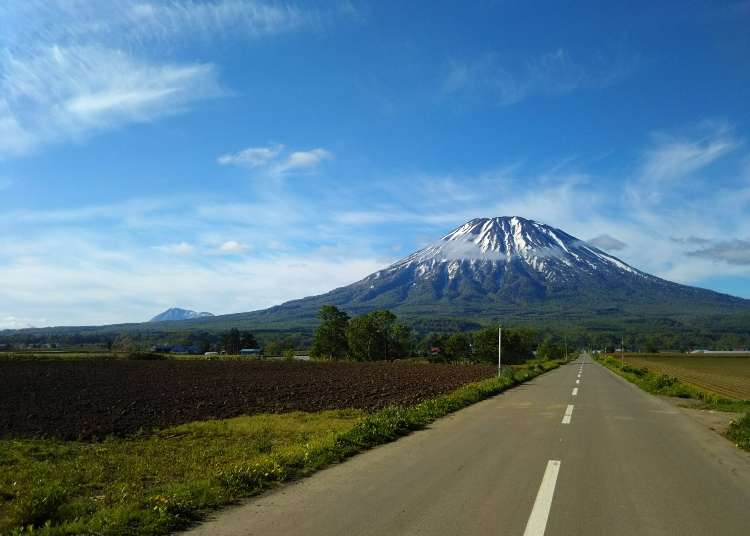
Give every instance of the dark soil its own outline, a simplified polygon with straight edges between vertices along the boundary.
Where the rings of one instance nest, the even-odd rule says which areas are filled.
[[[398,363],[340,363],[201,361],[152,361],[0,362],[0,437],[54,437],[64,439],[100,439],[110,435],[120,436],[200,420],[253,414],[354,408],[373,410],[392,405],[408,405],[448,392],[468,383],[492,376],[496,370],[493,366]]]

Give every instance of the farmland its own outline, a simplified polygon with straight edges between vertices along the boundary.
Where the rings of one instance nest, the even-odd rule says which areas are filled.
[[[493,366],[404,363],[316,363],[237,361],[66,361],[26,362],[0,362],[0,412],[4,429],[0,445],[0,532],[26,533],[22,528],[34,525],[34,534],[161,534],[185,527],[214,508],[254,494],[287,479],[303,476],[321,467],[424,426],[439,417],[487,397],[559,365],[555,362],[532,363],[510,368],[498,379]]]
[[[683,383],[688,384],[724,397],[739,400],[750,400],[750,357],[731,356],[733,357],[677,354],[633,354],[625,356],[625,364],[635,368],[647,368],[650,372],[677,377]]]
[[[412,405],[455,389],[462,385],[490,377],[496,372],[493,366],[404,363],[325,363],[238,361],[14,361],[0,362],[0,436],[25,437],[43,436],[64,439],[88,439],[127,434],[208,419],[220,419],[263,413],[307,412],[351,408],[372,411],[391,405]]]

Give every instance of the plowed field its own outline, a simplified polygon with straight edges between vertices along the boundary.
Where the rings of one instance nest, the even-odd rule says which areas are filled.
[[[199,420],[255,414],[352,408],[375,410],[391,405],[408,405],[448,392],[468,383],[492,376],[496,370],[493,366],[398,363],[338,363],[203,361],[139,361],[27,362],[0,362],[0,437],[25,437],[42,436],[66,439],[94,439],[112,435],[122,435]]]

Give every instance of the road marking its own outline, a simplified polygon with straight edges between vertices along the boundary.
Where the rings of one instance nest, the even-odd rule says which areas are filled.
[[[545,531],[555,489],[557,479],[561,464],[560,460],[549,460],[527,524],[524,532],[524,536],[543,536]]]
[[[569,405],[568,405],[566,409],[565,414],[562,420],[562,424],[570,424],[574,407],[575,406],[571,404]]]
[[[572,392],[572,396],[577,396],[578,392],[578,387],[577,387],[575,388],[574,388]]]
[[[577,379],[576,382],[576,384],[580,384],[580,379]]]

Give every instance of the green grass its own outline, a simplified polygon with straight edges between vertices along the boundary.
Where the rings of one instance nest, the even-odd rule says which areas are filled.
[[[508,369],[501,378],[492,378],[462,387],[450,393],[410,407],[392,407],[370,414],[355,410],[246,416],[233,419],[197,422],[126,438],[110,438],[100,443],[70,442],[48,439],[0,439],[0,533],[57,535],[78,534],[127,535],[158,535],[183,528],[202,518],[212,509],[252,495],[286,480],[306,475],[322,467],[425,426],[438,418],[495,394],[557,366],[559,362],[536,362],[525,366]]]
[[[650,372],[646,367],[636,368],[628,365],[622,366],[620,360],[609,356],[596,357],[598,361],[611,370],[648,392],[653,394],[701,401],[697,408],[738,413],[745,413],[744,417],[732,422],[726,435],[730,439],[734,441],[741,448],[750,450],[750,401],[730,399],[700,388],[680,382],[677,377]]]
[[[732,421],[726,434],[729,439],[735,442],[737,446],[746,450],[750,450],[750,411],[736,421]]]

